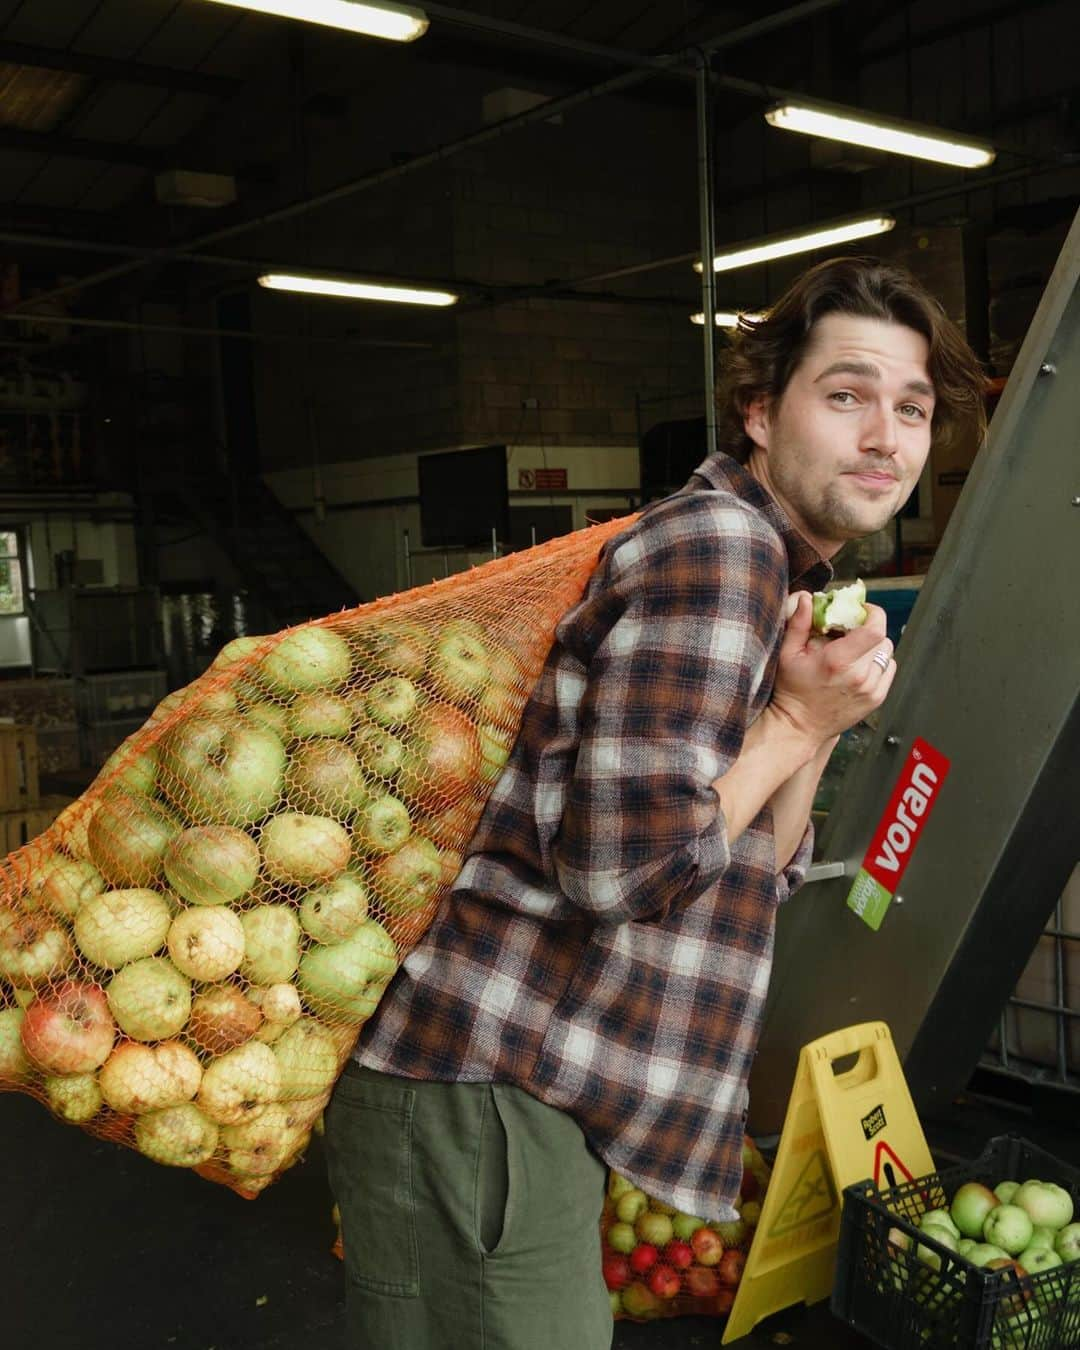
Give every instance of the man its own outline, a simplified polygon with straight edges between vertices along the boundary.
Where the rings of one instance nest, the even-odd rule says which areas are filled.
[[[829,643],[811,636],[811,597],[832,575],[828,561],[846,541],[882,529],[910,496],[935,438],[982,435],[981,371],[959,333],[912,276],[871,262],[840,258],[806,272],[763,321],[738,332],[720,404],[728,452],[705,460],[682,492],[653,505],[607,545],[581,602],[562,619],[508,765],[492,794],[461,874],[432,927],[406,960],[362,1034],[326,1116],[330,1176],[343,1220],[353,1350],[603,1350],[612,1338],[610,1303],[601,1278],[598,1226],[607,1163],[657,1199],[705,1219],[731,1219],[738,1190],[749,1075],[768,983],[776,907],[802,882],[811,854],[810,808],[819,777],[838,736],[882,704],[896,672],[882,610],[872,606],[866,626]]]

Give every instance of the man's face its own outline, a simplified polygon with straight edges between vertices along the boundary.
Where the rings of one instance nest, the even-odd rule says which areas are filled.
[[[747,466],[786,511],[794,526],[826,557],[832,556],[846,541],[879,531],[899,511],[914,489],[929,453],[935,397],[927,366],[929,347],[925,337],[903,324],[833,313],[815,323],[806,351],[777,404],[770,408],[763,400],[750,405],[743,424],[754,445]]]

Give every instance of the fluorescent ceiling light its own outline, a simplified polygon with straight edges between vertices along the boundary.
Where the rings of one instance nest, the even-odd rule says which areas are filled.
[[[765,119],[774,127],[967,169],[986,167],[994,161],[997,153],[990,144],[937,131],[895,119],[859,114],[856,110],[808,101],[777,104],[765,112]]]
[[[394,3],[362,3],[358,0],[211,0],[211,2],[337,28],[396,41],[410,42],[423,35],[429,26],[427,15],[420,9]]]
[[[259,275],[258,283],[268,289],[361,300],[440,307],[452,306],[459,298],[456,294],[439,290],[382,284],[344,279],[281,273]]]
[[[765,317],[762,313],[739,311],[714,311],[715,326],[731,329],[737,328],[740,317],[752,322],[759,322]],[[704,327],[705,317],[703,312],[698,312],[691,315],[691,322]]]
[[[795,234],[777,235],[715,256],[713,262],[714,271],[718,272],[738,269],[779,258],[816,250],[887,232],[895,227],[895,218],[889,215],[875,215],[819,227]],[[693,264],[698,273],[703,270],[701,261]]]

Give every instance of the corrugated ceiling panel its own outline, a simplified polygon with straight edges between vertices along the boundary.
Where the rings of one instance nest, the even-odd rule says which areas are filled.
[[[216,100],[197,94],[176,93],[162,104],[147,124],[139,138],[139,144],[155,146],[171,146],[179,143],[200,126],[209,113],[217,104]]]
[[[10,202],[15,200],[26,183],[37,173],[44,162],[44,156],[30,153],[10,151],[0,151],[0,201]]]
[[[3,24],[0,34],[7,39],[59,48],[68,47],[101,0],[50,0],[46,3],[26,3],[4,4]],[[142,4],[128,7],[136,13],[147,6]],[[141,21],[135,18],[136,26]]]
[[[105,169],[76,204],[81,209],[109,212],[127,204],[136,193],[146,193],[150,190],[146,185],[146,172],[129,166],[115,165]]]
[[[35,131],[51,131],[83,95],[89,83],[84,77],[53,71],[0,63],[0,125]]]
[[[78,50],[116,58],[141,58],[141,49],[159,26],[177,6],[177,0],[113,0],[95,0],[83,17],[84,25],[72,45]],[[82,9],[81,0],[54,0],[47,8],[63,8],[76,3]],[[184,14],[203,7],[195,4],[181,4]],[[52,45],[60,45],[57,35],[39,39]],[[96,8],[89,24],[85,21]]]
[[[255,27],[252,17],[223,6],[201,3],[184,3],[174,7],[173,11],[152,33],[139,53],[139,58],[148,62],[191,69],[201,68],[201,63],[210,50],[237,25]],[[109,10],[124,11],[127,7],[122,0],[110,0],[101,17]],[[289,26],[278,20],[280,27]]]
[[[19,196],[19,202],[23,204],[56,206],[67,208],[77,206],[83,196],[103,172],[103,164],[90,161],[69,159],[57,156],[50,158],[41,165],[39,172],[27,181]]]
[[[133,84],[110,84],[102,87],[90,105],[73,119],[69,128],[70,134],[95,140],[123,142],[136,141],[146,125],[170,96],[169,91],[160,88]]]

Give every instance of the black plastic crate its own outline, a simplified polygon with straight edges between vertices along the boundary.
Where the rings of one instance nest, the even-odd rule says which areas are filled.
[[[992,1138],[980,1158],[880,1192],[871,1180],[845,1187],[836,1274],[830,1307],[837,1317],[887,1350],[1080,1350],[1080,1260],[1019,1279],[1012,1270],[987,1271],[973,1265],[918,1229],[918,1221],[927,1210],[946,1207],[962,1182],[977,1181],[991,1187],[1006,1179],[1038,1179],[1062,1185],[1070,1192],[1080,1221],[1080,1172],[1023,1138],[1011,1135]],[[896,1229],[941,1257],[937,1272],[916,1258],[914,1246],[904,1251],[889,1241],[889,1229]]]

